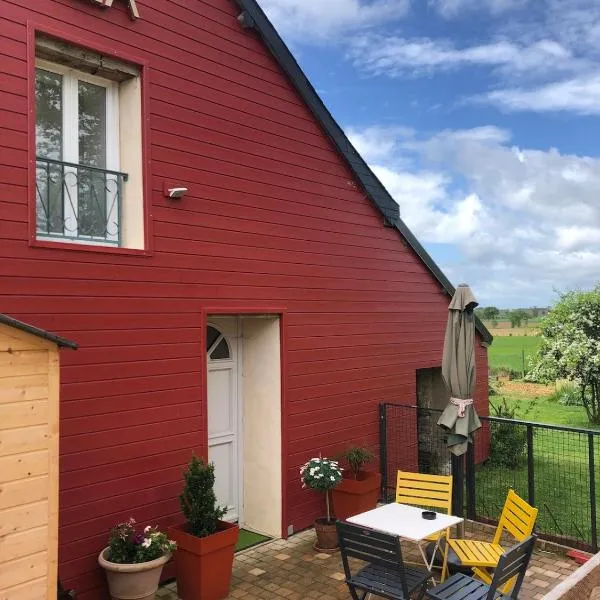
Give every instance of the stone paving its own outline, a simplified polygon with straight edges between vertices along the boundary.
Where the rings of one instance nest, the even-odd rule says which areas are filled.
[[[317,553],[313,548],[315,537],[314,530],[309,530],[295,535],[286,540],[268,542],[236,554],[234,565],[230,598],[241,598],[249,600],[268,599],[286,599],[291,600],[314,599],[326,600],[349,599],[350,595],[344,581],[344,576],[339,553],[333,555]],[[575,563],[562,555],[536,550],[518,600],[538,600],[578,567]],[[158,600],[177,600],[176,582],[159,588]],[[410,550],[411,543],[402,543],[406,561],[416,561],[420,559],[417,549]]]

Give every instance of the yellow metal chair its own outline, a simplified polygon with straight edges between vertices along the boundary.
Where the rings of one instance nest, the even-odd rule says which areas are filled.
[[[398,471],[397,475],[396,498],[397,503],[405,504],[429,509],[434,508],[451,515],[452,503],[452,476],[424,474]],[[450,538],[450,527],[440,533],[428,537],[427,539],[436,543],[432,559],[432,563],[438,549],[438,545],[442,537]],[[443,581],[447,573],[447,544],[443,556],[443,562],[441,580]],[[424,549],[419,546],[426,561]]]
[[[492,582],[493,574],[488,570],[496,567],[500,558],[505,550],[500,544],[502,537],[505,532],[509,534],[519,542],[523,541],[532,534],[539,510],[530,505],[511,489],[508,493],[494,537],[492,542],[486,542],[462,539],[453,539],[449,541],[449,546],[456,554],[463,565],[473,567],[473,571],[476,577],[488,584]],[[505,584],[501,591],[506,594],[511,589],[514,583],[514,578]]]

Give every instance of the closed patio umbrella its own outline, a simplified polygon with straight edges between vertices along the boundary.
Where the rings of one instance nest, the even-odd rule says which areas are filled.
[[[474,342],[475,336],[475,324],[474,309],[478,304],[469,286],[460,283],[449,305],[449,312],[444,344],[442,364],[442,375],[450,396],[450,401],[438,421],[438,425],[448,430],[448,446],[453,455],[460,456],[465,453],[472,433],[482,426],[473,405],[473,396],[476,375]]]

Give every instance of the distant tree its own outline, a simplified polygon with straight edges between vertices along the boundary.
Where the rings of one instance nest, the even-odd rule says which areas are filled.
[[[543,319],[540,325],[540,333],[542,341],[532,368],[527,378],[536,381],[551,383],[559,379],[568,379],[576,385],[589,420],[593,424],[600,424],[600,283],[592,290],[587,292],[575,291],[563,294],[560,300]]]
[[[489,307],[482,308],[481,315],[484,320],[489,320],[491,321],[496,320],[500,312],[498,308],[493,306]]]
[[[542,315],[544,310],[535,306],[529,309],[532,317],[535,318],[536,318]]]
[[[523,324],[523,321],[527,321],[529,317],[527,313],[522,309],[517,309],[510,311],[508,317],[512,328],[519,327]]]

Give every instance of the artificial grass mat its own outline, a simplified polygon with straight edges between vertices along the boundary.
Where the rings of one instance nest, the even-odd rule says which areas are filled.
[[[236,553],[237,552],[266,541],[270,540],[271,538],[266,536],[249,531],[244,529],[240,529],[239,534],[239,538],[235,548]]]

